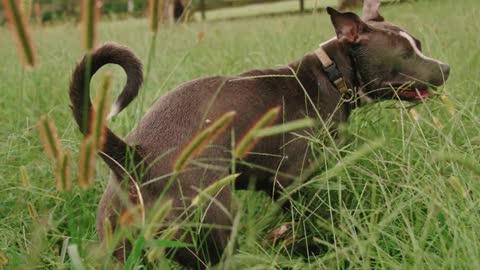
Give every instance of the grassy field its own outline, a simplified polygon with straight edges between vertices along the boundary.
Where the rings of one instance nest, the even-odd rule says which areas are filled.
[[[295,0],[288,1],[282,1],[278,2],[254,4],[238,7],[220,9],[206,10],[206,20],[217,20],[234,18],[251,17],[264,14],[273,15],[278,14],[295,12],[299,12],[299,1]],[[324,8],[327,6],[336,6],[336,0],[305,0],[304,5],[305,11],[311,12],[319,8]],[[199,20],[201,19],[200,12],[195,12],[195,19]]]
[[[342,133],[347,143],[342,147],[324,146],[321,140],[312,139],[319,157],[325,158],[325,165],[317,178],[304,188],[289,213],[275,212],[278,206],[263,194],[244,191],[235,193],[237,212],[242,217],[236,227],[238,248],[228,259],[231,269],[480,269],[480,72],[480,6],[477,0],[429,0],[385,7],[382,13],[387,19],[408,29],[421,40],[425,53],[452,65],[452,74],[446,86],[439,90],[448,100],[436,98],[415,107],[416,114],[408,111],[409,103],[383,102],[356,110]],[[60,193],[55,189],[54,166],[42,151],[37,132],[37,125],[40,114],[48,114],[57,124],[63,145],[77,158],[81,137],[70,114],[67,92],[70,74],[75,62],[82,54],[79,31],[77,25],[64,25],[54,27],[33,29],[40,56],[40,66],[32,71],[23,71],[8,29],[0,29],[0,122],[0,268],[11,269],[71,269],[79,265],[74,259],[80,257],[87,270],[95,263],[90,257],[98,244],[95,226],[96,206],[106,185],[108,174],[106,166],[98,161],[94,188],[82,192],[76,184],[69,193]],[[160,30],[149,80],[141,95],[146,102],[143,107],[137,101],[108,125],[116,132],[125,136],[154,100],[176,85],[198,77],[221,74],[236,74],[249,69],[271,67],[288,63],[315,49],[319,43],[333,36],[333,30],[325,13],[320,14],[179,25]],[[146,64],[151,36],[143,19],[100,24],[100,41],[114,41],[129,46]],[[119,92],[125,81],[125,76],[118,67],[108,67],[113,71],[115,93]],[[290,229],[274,242],[271,238],[270,231],[287,224]],[[363,148],[374,141],[384,143],[362,155]],[[205,37],[197,46],[194,39],[200,31],[206,32]],[[178,268],[172,264],[162,260],[163,269]],[[77,245],[79,257],[72,256],[72,248]],[[112,265],[103,260],[104,267],[109,269]]]

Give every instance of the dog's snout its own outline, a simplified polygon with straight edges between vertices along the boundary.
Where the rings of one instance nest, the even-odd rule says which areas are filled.
[[[450,72],[450,66],[442,63],[437,66],[437,72],[434,73],[433,76],[430,81],[431,84],[437,87],[442,86],[447,80],[449,76]]]
[[[446,64],[443,64],[441,68],[442,68],[442,72],[444,76],[445,80],[449,77],[450,71],[450,66]]]

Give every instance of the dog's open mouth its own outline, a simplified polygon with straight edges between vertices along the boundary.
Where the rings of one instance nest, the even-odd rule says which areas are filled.
[[[431,96],[430,92],[426,89],[421,90],[415,89],[404,89],[406,90],[401,90],[396,94],[403,100],[422,100],[430,98]]]

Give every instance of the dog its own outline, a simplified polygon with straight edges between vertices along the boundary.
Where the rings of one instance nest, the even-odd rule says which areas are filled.
[[[351,12],[343,13],[329,7],[327,11],[337,36],[321,44],[319,48],[287,66],[275,69],[249,71],[236,76],[226,77],[220,76],[197,79],[180,85],[157,100],[124,141],[107,128],[105,144],[100,155],[112,171],[111,178],[99,204],[97,218],[97,232],[103,240],[106,219],[116,231],[119,226],[119,217],[126,207],[119,194],[122,184],[127,182],[130,203],[138,202],[140,195],[147,213],[156,202],[161,193],[165,190],[165,197],[172,201],[173,207],[166,218],[171,221],[181,216],[185,208],[198,193],[200,186],[206,187],[229,174],[232,157],[232,140],[238,141],[266,111],[279,105],[282,113],[275,123],[287,122],[308,117],[330,119],[335,123],[346,122],[353,109],[367,102],[396,99],[411,101],[423,100],[430,97],[429,87],[438,87],[444,84],[449,75],[450,66],[423,54],[420,41],[401,28],[385,21],[378,11],[379,1],[369,1],[369,7],[364,10],[362,18]],[[253,185],[255,189],[266,192],[275,197],[295,180],[291,176],[301,176],[310,159],[304,157],[309,146],[306,140],[290,133],[285,133],[260,140],[245,159],[236,165],[236,172],[240,174],[235,183],[235,189],[246,189]],[[70,96],[74,118],[84,134],[89,133],[82,125],[93,109],[90,100],[84,108],[84,102],[91,76],[105,64],[116,64],[122,66],[127,75],[126,85],[112,107],[112,115],[118,114],[136,97],[142,82],[142,65],[131,51],[118,45],[106,44],[91,53],[91,75],[86,77],[87,56],[83,58],[75,67],[70,84]],[[204,269],[209,264],[218,263],[229,240],[232,219],[226,212],[231,210],[231,186],[225,186],[213,197],[214,202],[204,211],[203,224],[213,226],[201,231],[205,236],[204,240],[195,251],[185,247],[174,249],[172,257],[179,263],[192,269]],[[166,191],[167,182],[161,177],[172,173],[173,164],[181,151],[198,133],[213,121],[229,111],[235,111],[237,115],[229,128],[214,140],[211,147],[206,148],[198,158],[203,165],[190,164]],[[126,259],[132,248],[130,242],[126,241],[113,254],[121,261]],[[179,230],[175,237],[187,242],[194,241],[187,236],[180,238],[183,231]],[[131,180],[139,187],[139,196],[132,187]]]

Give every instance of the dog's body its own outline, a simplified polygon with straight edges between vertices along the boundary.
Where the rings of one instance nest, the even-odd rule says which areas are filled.
[[[180,215],[201,187],[206,187],[229,174],[231,155],[232,138],[238,141],[265,112],[278,105],[283,109],[276,123],[286,122],[307,117],[318,117],[336,123],[346,121],[352,109],[356,106],[356,102],[344,102],[342,95],[329,77],[316,53],[309,53],[299,61],[282,68],[270,70],[255,70],[233,77],[212,77],[195,80],[181,85],[158,100],[124,142],[107,129],[107,140],[102,156],[114,173],[99,205],[97,228],[99,235],[103,239],[104,223],[107,217],[115,228],[119,215],[126,209],[118,194],[119,184],[126,176],[124,169],[129,165],[126,156],[130,153],[136,165],[143,163],[147,169],[140,178],[141,173],[134,170],[135,180],[141,188],[141,193],[147,213],[164,189],[168,179],[159,179],[171,173],[174,161],[182,150],[198,132],[228,111],[235,111],[237,115],[230,128],[216,139],[197,159],[204,166],[190,165],[167,191],[166,198],[172,200],[174,209],[169,216],[170,221]],[[332,9],[328,10],[338,36],[321,46],[336,65],[349,89],[371,100],[386,98],[421,99],[426,97],[426,84],[441,86],[448,76],[448,66],[433,59],[423,56],[413,38],[398,27],[385,23],[377,11],[379,5],[374,5],[362,22],[354,13],[339,13]],[[241,174],[236,181],[236,188],[246,188],[253,182],[258,190],[263,190],[274,196],[290,184],[294,178],[300,176],[309,163],[307,141],[288,133],[260,140],[251,153],[235,170]],[[204,262],[217,263],[228,241],[232,220],[224,210],[230,210],[231,191],[228,185],[218,193],[206,213],[203,223],[224,226],[210,230],[205,244],[196,252],[186,249],[178,249],[173,256],[177,261],[192,268],[205,268]],[[127,49],[112,45],[105,45],[92,54],[92,74],[107,62],[121,65],[127,73],[127,85],[114,106],[114,113],[121,111],[136,95],[141,83],[141,64]],[[77,67],[72,78],[70,94],[77,123],[82,126],[84,113],[83,109],[85,59]],[[116,256],[122,260],[128,255],[130,246],[117,251]],[[411,81],[416,90],[410,89],[397,91],[398,87]]]

